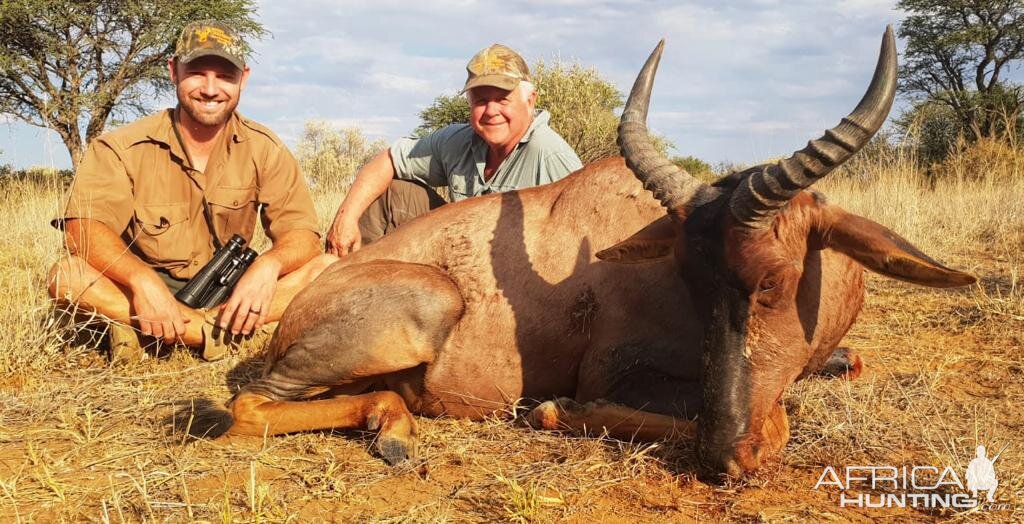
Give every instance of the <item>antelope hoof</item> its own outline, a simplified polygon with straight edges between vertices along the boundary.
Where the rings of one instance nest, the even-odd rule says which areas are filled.
[[[542,403],[529,412],[524,418],[527,425],[534,429],[540,429],[553,430],[558,428],[558,409],[554,402],[549,400]]]
[[[414,437],[410,437],[406,440],[394,437],[380,437],[376,443],[377,450],[382,458],[391,466],[396,466],[401,464],[408,460],[415,458],[416,454],[416,445]]]
[[[818,374],[822,376],[840,378],[851,380],[855,379],[863,372],[863,362],[860,356],[854,353],[847,348],[837,348],[825,363]]]
[[[561,418],[566,414],[578,414],[583,411],[583,407],[572,399],[561,397],[561,398],[546,401],[537,406],[524,417],[524,421],[533,429],[554,430],[565,430],[566,426]]]

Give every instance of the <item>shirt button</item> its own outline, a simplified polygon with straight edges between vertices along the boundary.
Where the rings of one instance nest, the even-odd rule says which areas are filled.
[[[192,263],[193,267],[194,266],[198,265],[198,260],[193,260]]]
[[[238,201],[236,200],[234,200],[232,205],[238,205]]]

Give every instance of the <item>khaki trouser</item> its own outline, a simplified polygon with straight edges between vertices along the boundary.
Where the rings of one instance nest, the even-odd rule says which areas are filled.
[[[398,227],[416,217],[447,203],[437,192],[420,182],[394,179],[385,193],[372,203],[360,218],[359,225],[362,238],[362,244],[366,245],[393,231]]]

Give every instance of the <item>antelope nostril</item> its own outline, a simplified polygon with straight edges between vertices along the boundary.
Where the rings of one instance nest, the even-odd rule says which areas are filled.
[[[751,454],[754,462],[754,466],[757,467],[760,465],[765,457],[764,454],[766,447],[761,443],[757,443],[752,445]]]
[[[744,469],[732,451],[724,451],[713,458],[705,456],[701,463],[700,472],[700,477],[703,481],[714,484],[720,484],[730,479],[737,479],[743,477]]]
[[[733,458],[731,458],[725,462],[723,470],[723,474],[730,477],[737,478],[741,477],[744,471],[740,464]]]

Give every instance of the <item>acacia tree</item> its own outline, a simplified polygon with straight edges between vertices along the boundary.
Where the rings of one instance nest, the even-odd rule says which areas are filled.
[[[461,95],[439,95],[429,106],[421,111],[419,115],[421,123],[412,133],[417,137],[423,137],[434,131],[455,123],[469,123],[470,109],[466,97]]]
[[[1016,125],[1024,100],[1020,87],[1007,82],[1002,76],[1013,63],[1024,58],[1024,0],[900,0],[896,6],[910,13],[901,25],[899,35],[908,39],[904,63],[901,73],[901,89],[913,98],[947,106],[957,118],[961,129],[970,130],[974,138],[990,137],[1006,131],[1017,132],[1008,128]]]
[[[263,37],[265,30],[255,19],[255,6],[252,0],[2,0],[0,4],[0,114],[7,114],[31,125],[52,129],[60,135],[76,169],[86,144],[101,133],[112,118],[137,116],[150,110],[146,102],[171,87],[166,69],[167,60],[173,55],[176,36],[187,23],[207,19],[223,20],[234,27],[243,39]]]

